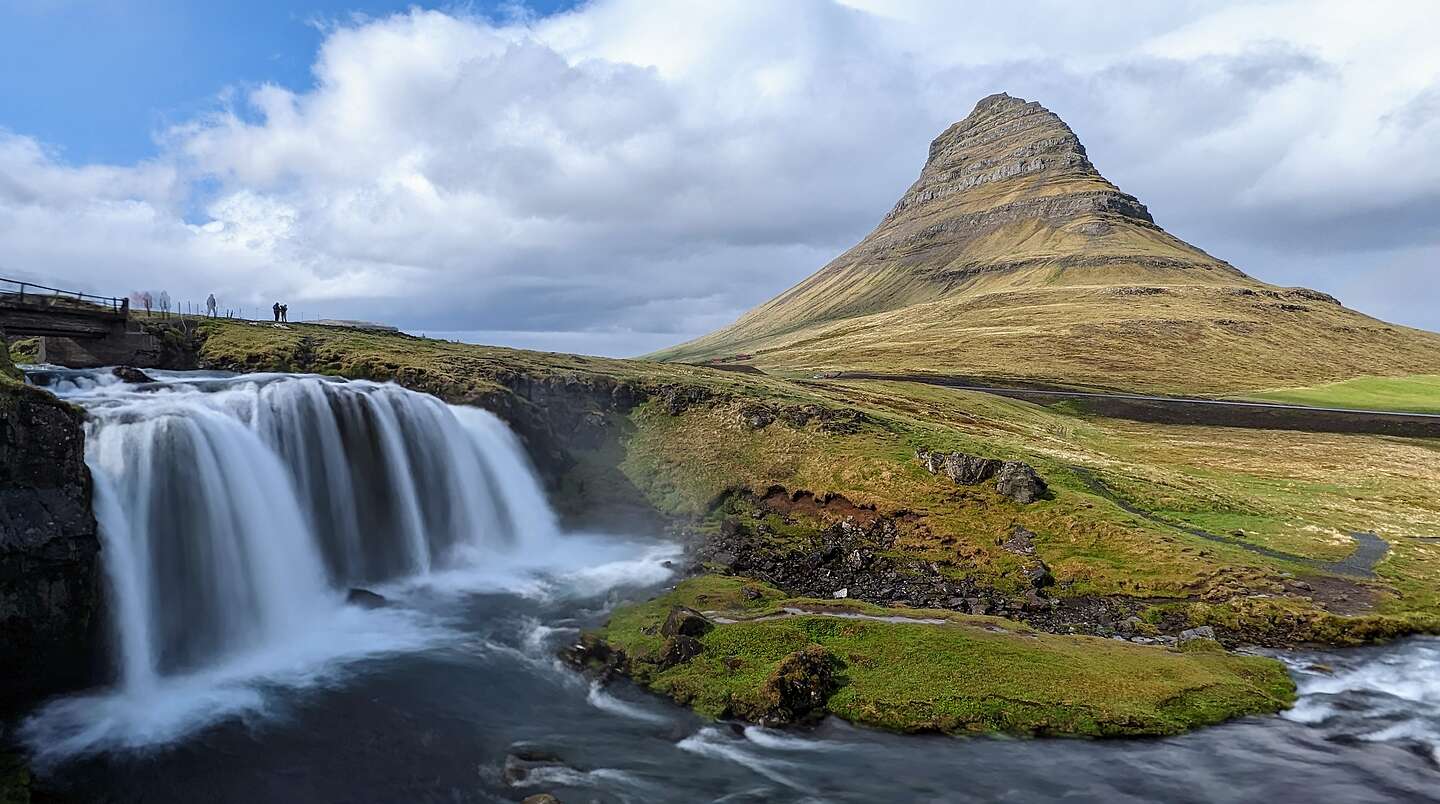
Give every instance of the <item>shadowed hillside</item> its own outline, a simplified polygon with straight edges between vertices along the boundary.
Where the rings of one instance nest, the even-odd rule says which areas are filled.
[[[1000,94],[982,99],[971,114],[936,138],[919,178],[869,236],[812,276],[716,333],[653,355],[665,360],[739,362],[786,372],[849,370],[961,373],[1158,391],[1225,392],[1299,386],[1360,376],[1433,373],[1440,368],[1440,335],[1388,324],[1350,310],[1322,292],[1269,286],[1161,230],[1144,205],[1106,180],[1090,162],[1079,139],[1061,119],[1038,104]]]

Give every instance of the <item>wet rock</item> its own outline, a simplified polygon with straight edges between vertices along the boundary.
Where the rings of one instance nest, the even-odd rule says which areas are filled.
[[[363,588],[352,588],[347,591],[346,604],[367,609],[374,609],[387,606],[389,602],[384,596]]]
[[[996,478],[996,488],[999,493],[1021,504],[1029,504],[1043,498],[1048,487],[1031,466],[1022,462],[1008,461],[1001,466]]]
[[[678,606],[671,609],[660,630],[661,636],[668,637],[682,636],[696,638],[703,636],[714,628],[714,624],[698,611],[684,607]]]
[[[502,771],[502,776],[506,783],[513,786],[525,784],[537,770],[548,768],[563,768],[567,765],[559,756],[549,752],[530,749],[517,749],[506,755]]]
[[[522,800],[521,804],[561,804],[561,800],[551,794],[546,793],[544,794],[538,794],[529,796]]]
[[[584,633],[577,642],[561,651],[562,660],[602,681],[609,680],[622,672],[626,663],[626,658],[624,653],[613,648],[596,634]]]
[[[154,383],[153,379],[139,369],[129,366],[117,366],[112,369],[112,374],[124,382],[134,384]]]
[[[984,615],[988,614],[990,609],[989,605],[984,599],[976,597],[966,598],[964,602],[967,613],[974,615]]]
[[[837,599],[845,599],[849,597],[849,588],[842,588],[837,590],[833,593],[833,597]]]

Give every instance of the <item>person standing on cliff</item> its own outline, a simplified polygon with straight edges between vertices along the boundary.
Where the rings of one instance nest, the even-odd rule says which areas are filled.
[[[217,301],[213,293],[210,293],[207,298],[206,305],[207,317],[213,318],[217,317]]]
[[[280,304],[280,321],[288,323],[288,304]]]
[[[272,310],[274,317],[274,322],[279,323],[280,319],[280,315],[281,309],[278,301],[272,305]]]

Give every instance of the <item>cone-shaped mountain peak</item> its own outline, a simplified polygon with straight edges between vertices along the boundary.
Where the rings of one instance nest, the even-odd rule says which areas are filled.
[[[816,273],[718,332],[655,355],[661,359],[742,361],[785,370],[922,370],[933,373],[958,372],[1153,389],[1212,390],[1275,386],[1387,371],[1384,364],[1440,370],[1440,336],[1382,325],[1312,290],[1272,288],[1162,230],[1143,203],[1108,181],[1091,162],[1078,136],[1061,118],[1040,104],[998,92],[979,101],[970,114],[935,137],[919,176],[869,235]]]
[[[932,142],[926,163],[919,177],[884,220],[886,224],[923,214],[936,203],[964,194],[976,200],[989,197],[983,186],[1024,181],[1032,184],[1077,182],[1102,184],[1069,205],[1071,213],[1086,209],[1131,217],[1149,224],[1154,222],[1144,205],[1108,184],[1091,163],[1078,137],[1058,116],[1039,104],[1000,93],[983,98],[968,117],[950,127]]]

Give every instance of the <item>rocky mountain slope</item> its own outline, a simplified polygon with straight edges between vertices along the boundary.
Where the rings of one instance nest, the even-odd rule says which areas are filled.
[[[1094,167],[1073,130],[1043,106],[1001,93],[981,100],[971,114],[935,138],[921,175],[870,235],[815,274],[716,333],[654,355],[665,360],[743,362],[774,370],[799,372],[849,370],[957,373],[1160,391],[1225,392],[1312,384],[1369,374],[1393,375],[1440,372],[1440,335],[1393,326],[1345,308],[1322,292],[1269,286],[1161,229],[1144,205],[1109,182]]]

